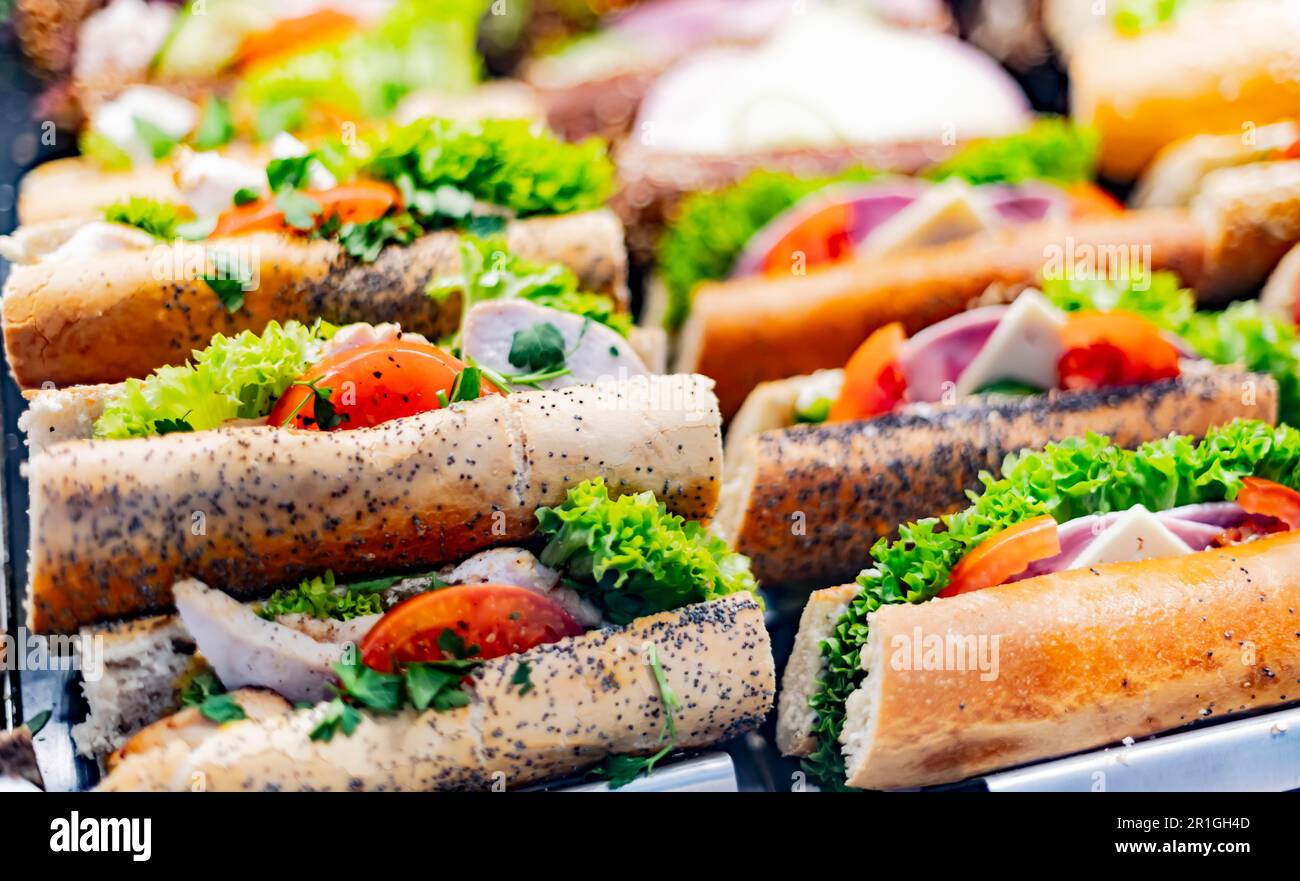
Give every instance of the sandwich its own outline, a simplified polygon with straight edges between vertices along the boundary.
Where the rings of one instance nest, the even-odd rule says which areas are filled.
[[[1291,532],[1300,522],[1300,433],[1290,427],[1239,420],[1209,431],[1203,440],[1177,434],[1130,449],[1093,434],[1008,455],[998,475],[988,474],[963,511],[902,524],[897,538],[879,540],[856,583],[815,593],[805,608],[780,697],[777,740],[783,753],[802,757],[808,776],[822,788],[894,789],[953,782],[983,773],[1295,701],[1300,668],[1294,612],[1300,600],[1300,538]]]
[[[796,172],[804,176],[833,174],[853,166],[910,173],[946,157],[958,143],[1018,131],[1032,121],[1027,102],[1018,85],[987,55],[947,33],[892,26],[822,4],[814,4],[785,21],[769,38],[754,46],[721,46],[697,51],[657,79],[639,105],[632,134],[616,151],[620,188],[614,204],[629,230],[628,243],[634,259],[650,261],[663,225],[685,194],[734,184],[755,169]]]
[[[898,523],[959,508],[980,476],[1016,450],[1091,432],[1107,434],[1116,445],[1132,446],[1176,432],[1199,436],[1211,427],[1239,418],[1293,423],[1300,419],[1300,340],[1292,323],[1265,314],[1255,302],[1241,302],[1219,312],[1196,311],[1193,296],[1170,272],[1113,282],[1054,278],[1020,294],[1012,304],[983,306],[934,324],[909,338],[897,322],[875,331],[841,369],[760,384],[731,421],[726,446],[726,479],[715,529],[751,561],[765,584],[833,584],[852,577],[878,537],[891,534]]]
[[[1079,123],[1094,127],[1100,135],[1100,171],[1115,180],[1133,180],[1166,145],[1203,133],[1248,136],[1250,130],[1293,117],[1300,102],[1300,74],[1294,63],[1294,47],[1300,36],[1300,9],[1286,0],[1239,0],[1209,3],[1187,1],[1129,5],[1116,16],[1113,25],[1090,27],[1080,33],[1069,57],[1071,114]]]
[[[773,706],[776,679],[761,605],[748,563],[702,526],[716,505],[721,466],[720,418],[707,381],[698,377],[640,377],[538,390],[538,375],[505,377],[417,340],[367,326],[337,329],[297,378],[267,350],[236,370],[230,341],[218,341],[186,374],[169,371],[111,392],[87,439],[63,438],[33,453],[30,462],[34,532],[44,536],[33,548],[28,622],[35,633],[79,631],[102,661],[83,684],[90,713],[73,731],[81,752],[106,761],[105,789],[509,789],[589,771],[618,786],[674,754],[727,740],[758,725]],[[290,333],[308,343],[321,329],[281,327],[279,350]],[[535,351],[540,333],[528,327],[515,334],[520,348]],[[197,403],[186,420],[158,417],[168,397],[171,410]],[[48,392],[64,410],[77,405],[72,389]],[[239,407],[256,399],[270,416],[249,419]],[[220,362],[242,381],[215,388]],[[217,401],[233,416],[209,428]],[[463,357],[476,344],[467,326],[460,341]],[[206,389],[182,404],[182,387]],[[244,350],[266,344],[246,334]]]
[[[1077,278],[1121,277],[1134,271],[1174,270],[1195,292],[1201,305],[1220,305],[1258,290],[1289,248],[1300,239],[1300,163],[1287,159],[1213,171],[1189,208],[1136,210],[1088,217],[1048,219],[1004,227],[984,234],[902,250],[877,258],[862,254],[811,272],[737,278],[703,284],[696,290],[677,338],[676,370],[698,372],[714,377],[725,417],[730,418],[758,383],[842,365],[874,330],[898,320],[909,334],[977,305],[1010,299],[1046,274]]]
[[[520,120],[490,120],[467,124],[430,119],[380,130],[350,145],[334,140],[255,166],[217,155],[197,154],[191,176],[182,175],[183,203],[136,198],[106,206],[99,221],[69,220],[23,226],[4,242],[6,255],[15,263],[4,288],[4,336],[10,367],[20,387],[114,382],[181,361],[217,333],[260,331],[269,321],[400,322],[404,329],[437,339],[460,323],[459,296],[429,297],[428,283],[459,266],[458,231],[505,236],[513,250],[527,259],[561,260],[576,272],[584,290],[612,295],[625,304],[625,259],[618,222],[601,208],[613,175],[599,142],[568,145]]]
[[[469,91],[478,80],[481,66],[474,47],[479,20],[488,5],[482,0],[370,0],[350,3],[327,0],[299,3],[260,2],[256,0],[207,0],[175,4],[130,0],[62,3],[26,0],[15,5],[15,28],[24,52],[53,83],[41,103],[44,116],[82,130],[83,152],[118,159],[133,137],[133,115],[145,119],[144,129],[169,131],[179,118],[169,95],[193,106],[215,95],[229,102],[233,122],[244,132],[273,133],[348,119],[374,119],[387,115],[406,94],[432,89],[454,94]]]

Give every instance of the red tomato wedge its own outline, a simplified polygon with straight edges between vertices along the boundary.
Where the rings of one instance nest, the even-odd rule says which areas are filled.
[[[239,52],[239,65],[246,69],[301,52],[309,48],[343,38],[356,29],[359,23],[354,17],[334,9],[322,9],[303,15],[280,20],[266,30],[249,35],[242,41]]]
[[[475,584],[444,588],[412,597],[391,608],[358,644],[362,664],[382,672],[391,672],[395,664],[447,659],[439,643],[444,631],[451,630],[465,646],[467,656],[488,659],[524,651],[539,645],[582,634],[583,628],[558,603],[537,593],[517,586],[494,584]]]
[[[1145,383],[1178,376],[1180,371],[1178,350],[1152,323],[1135,314],[1120,312],[1077,312],[1068,315],[1062,333],[1064,352],[1059,363],[1059,383],[1061,388],[1069,390],[1093,389],[1111,386]]]
[[[898,364],[899,355],[906,336],[902,323],[894,322],[878,329],[867,338],[852,355],[845,368],[845,379],[839,395],[831,408],[828,420],[834,422],[868,418],[891,411],[903,398],[906,391],[906,381]]]
[[[1282,150],[1281,158],[1286,159],[1295,159],[1300,158],[1300,138],[1287,147],[1283,152]]]
[[[808,217],[775,244],[763,259],[762,273],[769,276],[789,275],[799,260],[803,268],[838,262],[852,256],[855,246],[849,231],[855,208],[849,203],[832,203]]]
[[[969,552],[953,568],[946,588],[937,596],[949,597],[999,585],[1023,571],[1033,562],[1054,556],[1061,551],[1056,521],[1051,516],[1043,515],[1009,528],[987,539]]]
[[[1094,217],[1123,214],[1126,210],[1123,204],[1107,191],[1094,183],[1084,181],[1068,187],[1064,190],[1070,202],[1070,212],[1072,217]]]
[[[1243,485],[1235,501],[1248,513],[1272,517],[1282,521],[1292,530],[1300,528],[1300,493],[1276,482],[1261,478],[1247,477],[1242,480]]]
[[[321,206],[320,221],[337,216],[341,222],[367,222],[382,217],[393,207],[402,207],[401,193],[392,185],[381,181],[360,180],[325,190],[302,190],[304,194],[315,200]],[[217,237],[245,234],[262,231],[297,232],[286,224],[282,213],[275,206],[273,199],[263,198],[227,210],[220,215],[211,235]]]
[[[284,392],[267,418],[270,425],[322,430],[315,412],[316,394],[312,389],[330,389],[329,400],[338,418],[337,429],[351,429],[369,427],[397,418],[440,408],[439,392],[449,395],[457,376],[466,367],[462,362],[435,346],[419,341],[396,340],[355,347],[324,358]],[[484,381],[479,396],[500,392]]]

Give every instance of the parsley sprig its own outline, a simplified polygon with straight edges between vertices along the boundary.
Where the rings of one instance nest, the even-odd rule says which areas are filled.
[[[650,774],[657,763],[671,753],[675,747],[676,729],[674,714],[681,709],[681,703],[669,684],[658,657],[655,643],[647,641],[642,649],[646,663],[651,669],[656,682],[665,716],[664,726],[661,730],[659,741],[663,746],[650,756],[612,755],[588,771],[589,776],[605,778],[610,789],[617,789],[627,785],[640,776]]]

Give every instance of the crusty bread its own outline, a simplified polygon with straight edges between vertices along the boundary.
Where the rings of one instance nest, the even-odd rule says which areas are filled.
[[[1068,571],[917,605],[885,605],[867,619],[871,634],[861,656],[866,679],[848,699],[843,741],[849,785],[872,789],[910,787],[955,781],[992,770],[1142,736],[1222,715],[1261,709],[1300,699],[1300,640],[1296,636],[1300,591],[1300,535],[1290,533],[1242,545],[1178,557]],[[928,663],[924,651],[942,645],[943,664]],[[964,663],[954,648],[964,644]]]
[[[18,427],[25,435],[30,455],[37,455],[53,445],[67,440],[88,439],[92,437],[94,423],[102,413],[110,393],[119,388],[118,384],[73,385],[62,389],[29,390],[23,393],[29,406],[18,417]]]
[[[1203,134],[1170,144],[1161,149],[1135,186],[1128,202],[1133,208],[1172,208],[1189,206],[1200,191],[1208,175],[1218,170],[1269,160],[1300,138],[1300,129],[1294,121],[1287,120],[1250,130],[1219,134]]]
[[[724,468],[728,476],[734,472],[740,461],[738,457],[733,457],[732,451],[738,451],[748,438],[766,431],[795,426],[798,397],[802,390],[815,380],[812,374],[759,383],[747,397],[728,425],[724,448],[725,453]],[[835,373],[842,375],[842,370],[834,370]]]
[[[837,265],[799,277],[745,279],[701,286],[679,340],[676,370],[713,376],[725,419],[731,417],[757,383],[842,365],[872,331],[893,321],[902,321],[909,334],[961,311],[993,285],[1012,288],[1035,284],[1054,254],[1071,265],[1094,255],[1098,271],[1120,271],[1112,262],[1145,263],[1148,255],[1154,269],[1172,269],[1209,300],[1220,293],[1221,282],[1205,271],[1206,233],[1202,224],[1186,212],[1133,212],[1119,217],[1066,223],[1029,224],[994,234]]]
[[[783,755],[794,756],[806,755],[815,745],[813,734],[815,715],[809,703],[816,690],[823,668],[820,643],[831,635],[837,622],[860,589],[857,584],[847,584],[812,592],[801,615],[794,644],[783,674],[779,696],[777,727],[777,744]]]
[[[670,376],[481,399],[364,429],[329,433],[269,427],[241,427],[130,440],[67,442],[29,461],[32,535],[29,622],[34,632],[72,631],[81,625],[169,608],[171,583],[189,575],[221,585],[238,596],[254,596],[270,587],[331,570],[339,575],[432,566],[532,535],[537,507],[560,503],[568,488],[587,478],[604,477],[614,492],[653,491],[672,511],[692,519],[707,519],[716,507],[721,475],[720,419],[709,381],[701,377]]]
[[[95,646],[98,663],[93,667],[83,662],[82,689],[88,708],[86,718],[71,729],[79,755],[97,757],[118,748],[124,739],[161,716],[178,708],[180,683],[195,663],[195,642],[176,616],[153,616],[82,630],[83,643]]]
[[[1260,294],[1259,299],[1260,307],[1276,315],[1293,320],[1296,314],[1297,301],[1300,300],[1300,244],[1292,248],[1282,259],[1269,277]]]
[[[43,163],[24,175],[19,184],[17,206],[19,222],[23,224],[39,224],[66,218],[88,219],[99,216],[104,207],[135,196],[180,203],[181,196],[174,179],[174,165],[165,162],[124,171],[109,172],[101,169],[93,161],[80,157],[69,157]]]
[[[659,749],[666,719],[659,689],[646,657],[646,643],[653,644],[667,683],[682,703],[674,715],[677,748],[697,748],[728,739],[756,727],[771,709],[775,693],[774,666],[762,612],[750,594],[743,593],[638,619],[624,628],[607,628],[489,661],[471,674],[471,705],[456,710],[366,717],[350,737],[339,733],[328,741],[309,739],[322,717],[324,705],[262,720],[231,723],[201,738],[195,747],[182,737],[159,738],[153,747],[131,751],[102,782],[101,789],[312,790],[408,790],[512,788],[575,772],[613,753],[649,754]],[[534,687],[523,695],[513,677],[525,662]]]
[[[995,397],[966,399],[948,406],[920,405],[871,420],[778,429],[754,435],[727,449],[727,476],[713,529],[737,550],[750,557],[756,577],[770,589],[781,584],[829,584],[851,578],[869,563],[869,550],[876,539],[912,519],[949,511],[963,504],[966,490],[977,487],[980,470],[996,470],[1007,453],[1092,431],[1110,436],[1116,444],[1128,447],[1175,432],[1196,434],[1239,417],[1275,421],[1277,414],[1277,384],[1273,378],[1232,367],[1208,367],[1199,362],[1185,362],[1182,376],[1150,384],[1020,398]]]
[[[1091,27],[1080,36],[1069,63],[1072,117],[1100,131],[1099,168],[1104,176],[1124,180],[1135,178],[1161,147],[1199,133],[1241,131],[1244,124],[1259,126],[1294,116],[1300,104],[1300,62],[1294,49],[1300,42],[1300,8],[1283,0],[1244,0],[1228,4],[1202,4],[1182,10],[1172,23],[1152,28],[1136,37],[1119,34],[1111,27]]]
[[[1215,269],[1215,274],[1230,285],[1223,291],[1227,299],[1250,295],[1262,285],[1281,259],[1300,238],[1300,160],[1253,163],[1239,167],[1220,169],[1207,175],[1192,205],[1192,211],[1210,234],[1207,260]]]
[[[396,321],[407,331],[433,338],[454,331],[460,318],[459,297],[440,304],[424,292],[431,278],[460,272],[459,234],[435,231],[406,246],[390,245],[374,263],[364,264],[347,257],[336,242],[260,233],[206,243],[209,251],[234,250],[256,267],[257,288],[246,292],[244,306],[230,313],[208,284],[184,267],[202,266],[203,247],[195,243],[116,251],[78,260],[48,261],[13,266],[4,288],[3,329],[10,368],[22,388],[113,382],[186,360],[194,349],[204,348],[214,334],[263,329],[269,320]],[[626,304],[626,263],[620,224],[605,210],[572,215],[529,219],[508,225],[508,247],[523,258],[564,262],[577,273],[584,289],[609,293]]]

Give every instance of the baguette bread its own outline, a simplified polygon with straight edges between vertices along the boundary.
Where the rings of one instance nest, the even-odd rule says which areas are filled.
[[[596,630],[522,653],[489,660],[470,674],[471,705],[444,712],[407,710],[391,716],[367,716],[350,736],[339,733],[326,742],[309,737],[321,720],[326,705],[181,736],[159,737],[143,732],[151,743],[131,745],[99,788],[106,790],[426,790],[512,788],[578,771],[613,753],[648,754],[660,749],[665,725],[664,708],[655,675],[645,658],[645,644],[653,643],[668,686],[682,699],[675,715],[675,749],[693,749],[729,739],[760,725],[773,704],[775,689],[773,661],[762,611],[750,594],[739,594],[638,619],[626,627]],[[523,695],[512,677],[525,662],[535,687]]]
[[[262,233],[211,242],[206,249],[216,253],[224,248],[245,256],[255,270],[256,288],[246,292],[243,306],[232,313],[202,278],[205,248],[195,243],[116,251],[78,260],[37,262],[13,267],[3,290],[3,325],[6,351],[15,379],[22,388],[110,382],[145,375],[160,365],[181,363],[218,333],[232,334],[249,328],[259,332],[270,321],[325,319],[335,323],[363,321],[400,323],[404,330],[434,338],[454,331],[459,321],[459,298],[441,304],[424,293],[430,278],[461,271],[457,232],[434,232],[406,246],[388,246],[374,263],[360,263],[348,257],[337,243]],[[530,219],[508,225],[508,247],[522,258],[565,262],[576,272],[585,290],[609,293],[626,303],[626,262],[619,223],[608,211]]]
[[[1187,212],[1134,212],[1121,217],[1073,223],[1029,224],[996,234],[902,252],[882,258],[838,264],[802,277],[750,278],[701,286],[680,336],[676,369],[714,377],[724,418],[732,416],[757,383],[844,364],[856,348],[875,328],[901,320],[909,334],[961,311],[992,286],[1014,289],[1036,284],[1056,253],[1071,267],[1075,258],[1095,258],[1097,272],[1122,271],[1149,261],[1153,269],[1173,269],[1202,296],[1211,300],[1223,287],[1205,265],[1206,235],[1203,224]]]
[[[1267,708],[1300,698],[1300,640],[1296,636],[1300,591],[1300,535],[1290,534],[1184,556],[1066,571],[923,604],[884,605],[868,618],[870,634],[861,656],[866,679],[848,699],[843,741],[849,785],[872,789],[910,787],[955,781],[1003,767],[1092,748],[1225,715]],[[965,661],[945,648],[944,664],[914,663],[919,651],[937,643],[945,645],[965,641]],[[973,647],[982,641],[981,662],[973,665]]]
[[[23,176],[18,186],[17,215],[23,225],[46,223],[66,218],[91,219],[97,217],[105,206],[135,197],[142,197],[171,202],[182,202],[182,196],[175,182],[175,165],[166,162],[132,169],[128,171],[104,171],[92,161],[81,157],[67,157],[43,163]]]
[[[673,376],[476,400],[359,430],[324,433],[269,427],[239,427],[130,440],[61,443],[29,461],[32,537],[30,554],[29,625],[35,633],[69,632],[83,625],[169,609],[172,583],[187,576],[214,582],[238,597],[255,597],[269,588],[332,569],[337,575],[433,566],[532,535],[536,508],[561,502],[568,488],[585,479],[603,476],[614,492],[653,491],[672,511],[691,519],[707,519],[716,507],[721,475],[720,419],[708,379]]]
[[[31,734],[26,725],[11,731],[0,730],[0,792],[33,791],[43,791],[44,783],[37,762]]]
[[[1242,132],[1244,126],[1261,126],[1294,116],[1300,104],[1300,65],[1296,64],[1295,47],[1300,41],[1300,8],[1283,0],[1243,0],[1234,3],[1189,5],[1170,22],[1133,37],[1117,33],[1113,27],[1091,27],[1082,34],[1072,52],[1069,65],[1072,118],[1100,132],[1099,169],[1104,176],[1120,180],[1134,179],[1163,146],[1205,132]]]
[[[713,529],[738,551],[750,557],[754,574],[763,584],[827,584],[853,577],[869,562],[870,547],[900,523],[956,509],[966,501],[965,491],[977,487],[979,472],[996,470],[1007,453],[1091,431],[1107,435],[1125,448],[1175,432],[1196,434],[1239,417],[1276,421],[1278,389],[1274,378],[1233,367],[1208,367],[1198,362],[1185,362],[1182,376],[1149,384],[1019,398],[996,396],[968,399],[948,406],[918,405],[873,420],[772,429],[745,437],[729,434],[724,489]]]
[[[807,755],[814,747],[813,731],[816,719],[809,702],[815,692],[823,667],[821,652],[821,643],[832,635],[836,624],[860,589],[857,584],[851,583],[812,592],[800,617],[794,644],[783,674],[779,699],[776,735],[778,747],[784,755]]]

